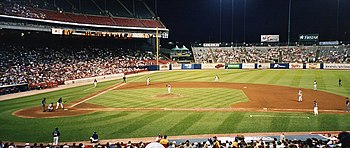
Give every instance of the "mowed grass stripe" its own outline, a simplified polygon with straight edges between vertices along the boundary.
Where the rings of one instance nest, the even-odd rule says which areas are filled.
[[[237,132],[237,127],[238,125],[244,117],[244,114],[237,114],[234,112],[230,112],[232,113],[226,113],[230,116],[228,116],[224,119],[219,119],[224,121],[220,124],[218,130],[217,128],[217,133],[233,133]],[[221,117],[221,114],[219,113],[217,113],[216,117]]]
[[[293,78],[290,84],[290,86],[296,87],[300,87],[300,84],[303,73],[303,70],[293,70],[292,72],[291,70],[291,74],[294,76],[292,76]]]
[[[168,129],[167,133],[169,133],[169,135],[184,135],[193,134],[189,132],[185,132],[188,130],[187,129],[191,128],[191,126],[200,120],[206,114],[201,113],[193,112],[192,113],[188,113],[190,114],[185,118],[180,121],[182,122],[180,122],[174,126]]]
[[[276,114],[275,113],[276,117],[271,117],[271,121],[272,120],[268,129],[268,131],[275,131],[277,129],[287,129],[287,128],[289,124],[290,120],[294,120],[296,118],[291,119],[290,117],[286,116],[285,116],[282,114]]]
[[[167,131],[172,127],[178,124],[185,118],[189,115],[188,114],[187,112],[180,112],[168,111],[165,116],[159,117],[159,118],[144,126],[134,131],[133,132],[132,134],[138,133],[142,133],[146,131],[150,134],[153,135],[158,135],[159,133],[168,135]],[[177,120],[172,120],[172,119],[176,119]]]
[[[249,83],[258,83],[260,79],[266,79],[268,75],[272,74],[267,70],[263,70],[265,71],[259,71],[259,74],[255,75],[254,75],[249,79],[245,82]]]
[[[224,122],[226,118],[228,118],[230,114],[222,114],[215,112],[209,112],[211,113],[207,113],[201,118],[196,122],[189,127],[184,133],[202,134],[217,133],[219,128],[221,128],[220,125]],[[208,128],[203,128],[203,127],[207,127]]]
[[[319,90],[323,90],[327,89],[326,85],[323,79],[323,73],[319,71],[315,71],[315,79],[317,83],[317,89]]]
[[[277,70],[279,71],[269,74],[269,76],[265,79],[269,81],[265,82],[267,81],[262,81],[259,83],[274,84],[279,84],[279,80],[283,78],[284,78],[284,76],[286,73],[286,71],[282,70]]]

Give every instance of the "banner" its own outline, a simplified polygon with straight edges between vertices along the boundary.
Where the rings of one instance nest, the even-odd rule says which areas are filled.
[[[350,69],[350,64],[335,64],[331,63],[333,64],[329,63],[324,63],[324,69]]]
[[[227,64],[226,67],[226,69],[242,69],[242,64]]]
[[[194,69],[193,65],[191,64],[182,64],[181,70],[182,69]]]
[[[181,70],[182,66],[181,64],[172,64],[171,66],[171,70]]]
[[[320,69],[320,64],[318,63],[307,63],[306,65],[306,69]]]
[[[256,68],[256,64],[254,63],[243,63],[242,65],[242,69],[255,69]]]
[[[224,69],[225,68],[225,64],[223,63],[218,63],[216,64],[202,64],[202,69]]]
[[[289,69],[289,63],[270,63],[270,68],[273,69]]]
[[[339,41],[325,41],[323,42],[319,42],[319,45],[324,46],[334,46],[339,45]]]
[[[303,64],[301,63],[290,63],[289,66],[290,69],[303,69]]]
[[[52,28],[51,30],[52,34],[58,35],[62,35],[63,33],[63,29],[56,28]]]
[[[261,35],[261,42],[279,42],[279,35]]]
[[[220,45],[220,43],[203,43],[203,47],[219,47]]]
[[[299,37],[299,41],[304,42],[314,42],[319,40],[319,34],[300,34]]]
[[[270,63],[258,63],[258,69],[269,69],[270,67]]]
[[[160,65],[159,66],[160,70],[169,70],[170,69],[170,65],[166,64],[162,64]]]

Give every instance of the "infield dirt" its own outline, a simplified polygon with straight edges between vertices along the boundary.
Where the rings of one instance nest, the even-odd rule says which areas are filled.
[[[167,108],[167,110],[204,111],[234,111],[273,112],[312,112],[313,108],[313,101],[317,101],[319,105],[319,109],[320,113],[326,112],[327,113],[345,113],[345,97],[321,91],[316,91],[309,89],[301,89],[303,92],[303,102],[297,102],[299,88],[295,88],[282,86],[255,84],[229,83],[217,82],[173,82],[171,84],[172,88],[224,88],[242,90],[249,99],[249,101],[235,104],[232,104],[230,108]],[[68,110],[59,109],[52,112],[42,112],[41,106],[32,108],[24,109],[14,112],[13,115],[24,118],[52,118],[70,116],[75,116],[92,113],[98,111],[126,111],[149,110],[165,110],[162,108],[108,108],[92,104],[85,103],[85,102],[71,108],[69,107],[75,103],[84,100],[89,97],[93,97],[103,91],[103,90],[82,98],[70,104],[65,104]],[[166,94],[166,86],[167,82],[152,83],[149,87],[142,83],[128,83],[125,85],[119,87],[116,89],[131,89],[154,88],[164,88],[164,95],[158,96],[158,98],[174,97],[174,95]]]

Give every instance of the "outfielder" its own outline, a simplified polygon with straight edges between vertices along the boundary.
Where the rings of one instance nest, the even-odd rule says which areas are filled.
[[[317,116],[318,114],[318,104],[315,100],[314,102],[314,115]]]
[[[150,80],[149,76],[146,80],[146,84],[147,86],[150,85]]]
[[[317,83],[315,79],[313,85],[315,92],[317,89]]]
[[[171,93],[171,85],[169,83],[165,86],[167,86],[168,93]]]
[[[61,104],[61,108],[64,109],[63,104],[62,98],[59,98],[57,102],[56,109],[57,110]]]
[[[218,75],[215,76],[215,81],[218,81],[219,79]]]
[[[97,85],[97,79],[95,79],[94,82],[94,86],[96,89]]]
[[[302,91],[303,90],[299,89],[298,96],[298,102],[302,102]]]

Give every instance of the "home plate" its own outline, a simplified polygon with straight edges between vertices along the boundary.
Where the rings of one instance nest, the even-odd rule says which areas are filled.
[[[63,110],[67,110],[69,109],[65,109]]]
[[[248,87],[243,87],[246,88]]]
[[[267,108],[263,108],[263,110],[267,110]]]

